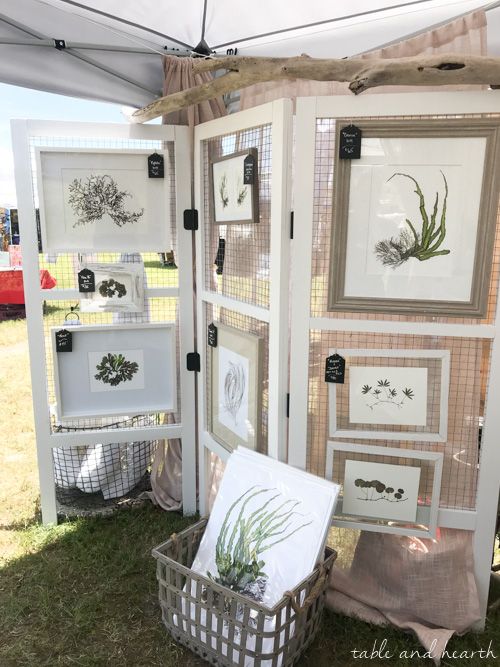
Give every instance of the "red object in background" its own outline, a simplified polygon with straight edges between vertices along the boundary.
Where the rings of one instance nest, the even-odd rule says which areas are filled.
[[[23,273],[22,269],[14,269],[0,270],[0,304],[25,304],[24,296]],[[40,284],[42,289],[51,289],[56,285],[56,281],[45,268],[40,271]]]

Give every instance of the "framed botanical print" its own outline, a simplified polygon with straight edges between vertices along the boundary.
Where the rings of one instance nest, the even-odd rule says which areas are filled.
[[[259,447],[261,431],[262,338],[219,323],[214,323],[217,328],[217,347],[211,347],[211,399],[210,412],[211,432],[221,444],[232,450],[239,445],[255,450]]]
[[[45,252],[124,251],[147,251],[170,248],[169,201],[169,178],[149,178],[148,162],[152,150],[121,150],[93,148],[86,149],[39,147],[36,152],[42,243]],[[165,162],[167,156],[161,152]]]
[[[259,222],[258,199],[259,188],[258,183],[258,170],[257,149],[253,148],[211,160],[210,166],[210,194],[211,218],[215,224],[242,224]]]
[[[58,351],[58,335],[61,331],[61,326],[51,330],[54,370],[54,378],[57,407],[57,416],[59,420],[172,412],[177,408],[175,323],[162,323],[130,325],[91,325],[71,326],[64,330],[71,334],[71,344],[66,351]]]
[[[81,272],[91,272],[94,290],[81,295],[80,306],[82,312],[142,312],[144,308],[144,271],[142,263],[87,263],[81,267]]]
[[[329,311],[359,311],[473,317],[484,317],[486,312],[499,193],[500,125],[498,121],[475,119],[448,120],[364,121],[357,124],[362,131],[361,158],[353,160],[336,158],[328,303]],[[338,123],[337,138],[343,126]]]
[[[445,442],[447,437],[448,406],[450,367],[450,354],[448,350],[390,349],[342,349],[330,351],[338,354],[346,360],[344,384],[329,383],[329,437],[431,442]]]

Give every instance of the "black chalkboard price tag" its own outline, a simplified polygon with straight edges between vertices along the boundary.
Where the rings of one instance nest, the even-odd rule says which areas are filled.
[[[61,329],[55,333],[56,352],[72,352],[72,332],[65,329]]]
[[[345,359],[337,354],[333,354],[326,359],[325,372],[325,382],[343,384],[345,375]]]
[[[217,275],[223,275],[223,269],[225,256],[225,252],[226,242],[224,238],[219,238],[218,248],[216,258],[214,263],[217,267],[216,272]]]
[[[208,326],[207,335],[207,341],[209,346],[212,347],[217,347],[218,335],[218,331],[216,325],[212,323]]]
[[[164,178],[164,157],[158,153],[154,153],[148,157],[148,178]]]
[[[361,129],[351,124],[340,129],[339,152],[339,159],[359,159],[361,156],[361,145],[362,133]]]
[[[90,293],[95,292],[95,277],[94,272],[87,268],[85,268],[78,272],[78,287],[80,293]]]
[[[256,160],[254,155],[250,154],[245,157],[244,162],[244,175],[243,181],[244,185],[253,185],[255,178],[255,168]]]

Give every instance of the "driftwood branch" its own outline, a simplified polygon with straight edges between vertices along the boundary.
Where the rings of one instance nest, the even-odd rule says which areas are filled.
[[[406,86],[481,85],[500,86],[500,58],[481,56],[466,56],[458,54],[440,54],[436,55],[396,59],[313,59],[306,55],[290,58],[243,57],[231,56],[196,60],[193,64],[193,73],[210,72],[218,70],[227,70],[226,74],[201,85],[163,97],[132,114],[131,122],[141,123],[169,113],[257,83],[287,79],[301,79],[323,81],[349,82],[349,89],[356,95],[370,88],[387,85]]]

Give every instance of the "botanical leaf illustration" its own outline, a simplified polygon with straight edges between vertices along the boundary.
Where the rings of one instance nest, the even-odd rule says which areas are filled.
[[[377,406],[384,404],[391,404],[397,406],[400,410],[405,404],[406,399],[413,400],[414,396],[414,392],[412,388],[407,387],[401,390],[403,397],[399,400],[397,400],[398,394],[398,390],[394,387],[391,386],[391,381],[386,378],[377,380],[377,388],[373,389],[369,384],[363,384],[361,388],[361,394],[367,397],[368,401],[366,404],[372,410]]]
[[[101,362],[96,367],[97,373],[94,378],[112,386],[116,386],[123,382],[130,381],[139,369],[139,363],[127,361],[125,357],[121,353],[117,354],[109,353],[102,357]]]
[[[120,191],[115,180],[109,175],[92,175],[84,180],[75,178],[68,187],[70,193],[68,201],[78,218],[73,226],[90,224],[102,219],[106,213],[118,227],[137,222],[144,212],[143,207],[140,211],[130,212],[125,210],[125,198],[133,196],[126,191]]]
[[[404,489],[400,488],[395,492],[393,487],[387,486],[378,480],[366,481],[360,478],[357,478],[354,483],[357,488],[359,488],[362,496],[357,499],[369,502],[374,502],[382,500],[389,502],[402,502],[408,499],[403,497],[405,492]]]
[[[232,417],[235,422],[243,400],[246,384],[246,378],[245,371],[242,365],[230,361],[228,370],[224,380],[224,395],[223,404],[225,409]]]
[[[220,179],[219,188],[219,194],[223,209],[227,207],[229,202],[229,198],[227,186],[227,177],[225,172]]]
[[[99,293],[102,297],[111,298],[116,297],[121,298],[127,294],[127,291],[125,285],[111,278],[109,280],[105,280],[101,282],[98,288]]]
[[[246,185],[243,184],[243,181],[241,177],[238,178],[237,199],[237,205],[240,206],[242,205],[248,193],[248,189]]]
[[[398,236],[383,240],[377,243],[374,250],[376,256],[385,266],[389,266],[394,269],[413,257],[422,262],[437,256],[450,254],[450,250],[445,249],[439,250],[446,236],[446,212],[448,192],[448,184],[444,172],[440,171],[444,181],[445,192],[438,225],[439,205],[439,191],[436,192],[433,208],[430,215],[426,209],[425,197],[417,180],[409,174],[397,172],[390,177],[388,181],[397,176],[406,178],[413,182],[419,202],[419,210],[421,221],[419,230],[407,217],[405,221],[409,229],[403,229]]]
[[[306,521],[294,528],[295,517],[303,517],[296,509],[300,505],[300,501],[294,499],[284,500],[278,490],[271,488],[262,488],[255,485],[238,497],[229,509],[222,524],[217,541],[215,558],[217,573],[207,572],[208,577],[217,583],[261,601],[265,590],[267,576],[264,571],[265,562],[260,556],[277,544],[286,540],[313,522]],[[259,504],[255,509],[257,497]]]

